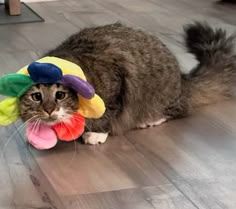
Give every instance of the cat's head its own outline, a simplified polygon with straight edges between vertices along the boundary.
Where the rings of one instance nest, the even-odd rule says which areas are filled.
[[[36,84],[29,89],[25,94],[21,96],[19,103],[20,107],[20,113],[21,117],[24,122],[29,121],[39,121],[46,124],[51,125],[61,121],[65,121],[70,118],[72,114],[78,111],[78,97],[75,91],[60,84]]]

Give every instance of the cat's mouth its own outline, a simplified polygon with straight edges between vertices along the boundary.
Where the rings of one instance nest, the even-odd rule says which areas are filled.
[[[25,122],[36,123],[43,124],[51,126],[56,125],[58,123],[65,123],[69,122],[74,112],[65,112],[62,114],[53,114],[49,115],[43,114],[45,115],[37,114],[36,114],[30,117],[31,118],[24,117],[24,115],[21,116],[22,120]]]
[[[71,117],[71,115],[69,114],[64,114],[61,116],[53,115],[41,118],[41,123],[45,123],[43,124],[49,125],[51,126],[61,122],[67,122]]]
[[[59,118],[54,116],[48,116],[50,117],[41,118],[41,123],[43,123],[49,125],[54,125],[59,122],[60,122]]]

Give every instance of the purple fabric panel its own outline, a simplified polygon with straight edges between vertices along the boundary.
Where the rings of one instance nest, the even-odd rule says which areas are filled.
[[[60,83],[75,90],[79,95],[87,99],[91,99],[94,96],[95,92],[94,88],[86,81],[82,79],[77,76],[71,75],[64,75],[61,80]]]

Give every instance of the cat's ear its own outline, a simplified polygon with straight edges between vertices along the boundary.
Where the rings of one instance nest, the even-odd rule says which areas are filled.
[[[9,125],[14,122],[18,119],[19,119],[19,113],[18,102],[17,98],[11,97],[13,98],[8,98],[0,102],[0,125],[5,126]]]
[[[33,83],[32,79],[28,76],[21,74],[10,74],[6,75],[1,78],[0,79],[0,94],[7,96],[15,97],[19,97],[23,95],[33,84]]]
[[[104,114],[105,110],[105,105],[102,99],[96,94],[95,95],[92,99],[86,99],[82,97],[79,97],[79,108],[78,112],[83,116],[86,118],[99,118]]]
[[[74,90],[81,96],[87,99],[90,99],[94,97],[95,91],[93,87],[86,81],[77,76],[71,75],[64,75],[62,78],[61,82],[63,85],[73,89]]]

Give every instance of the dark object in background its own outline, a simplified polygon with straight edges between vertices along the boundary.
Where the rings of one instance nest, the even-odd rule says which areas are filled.
[[[13,16],[20,15],[21,13],[21,11],[20,0],[5,0],[5,6],[6,10],[8,10],[9,15]]]
[[[45,20],[41,17],[28,6],[24,3],[23,2],[20,4],[21,8],[21,14],[19,15],[9,15],[9,12],[5,9],[5,5],[4,4],[0,4],[0,25],[18,24],[23,23],[27,23],[42,22]]]
[[[236,3],[236,0],[221,0],[222,3]]]

